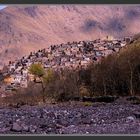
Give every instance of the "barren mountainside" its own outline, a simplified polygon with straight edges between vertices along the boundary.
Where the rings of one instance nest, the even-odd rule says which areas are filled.
[[[75,41],[86,40],[91,40],[109,35],[117,37],[127,36],[135,34],[140,32],[140,6],[137,6],[103,5],[47,5],[37,6],[10,6],[0,11],[0,65],[2,65],[7,61],[20,57],[34,50],[38,50],[40,48],[44,48],[52,44],[57,44]]]

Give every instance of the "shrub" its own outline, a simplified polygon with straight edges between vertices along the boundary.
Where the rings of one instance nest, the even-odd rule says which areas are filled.
[[[94,104],[91,102],[83,102],[83,105],[86,106],[92,106]]]
[[[41,92],[41,88],[40,85],[36,84],[35,86],[34,83],[30,83],[28,88],[26,89],[18,89],[17,92],[12,95],[13,96],[5,97],[3,100],[3,104],[6,105],[14,106],[27,104],[28,105],[35,105],[42,101],[42,97],[40,93]]]
[[[41,77],[45,75],[45,71],[41,64],[32,64],[29,69],[30,73],[38,77]]]

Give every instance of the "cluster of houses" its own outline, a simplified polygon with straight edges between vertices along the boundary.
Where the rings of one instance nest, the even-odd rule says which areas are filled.
[[[120,49],[124,47],[127,43],[131,41],[131,38],[126,37],[122,39],[110,39],[108,36],[107,38],[103,40],[99,39],[92,41],[82,41],[63,44],[57,45],[51,45],[50,47],[43,49],[39,50],[36,52],[32,52],[27,56],[22,57],[20,60],[17,60],[13,62],[10,61],[3,74],[5,75],[4,81],[6,84],[5,90],[10,90],[14,88],[22,87],[23,88],[27,88],[28,84],[28,82],[34,80],[34,76],[33,75],[29,73],[29,67],[34,63],[41,63],[45,69],[51,68],[57,71],[65,68],[74,69],[84,67],[84,68],[91,62],[98,62],[103,57],[105,57],[113,53],[119,52]]]

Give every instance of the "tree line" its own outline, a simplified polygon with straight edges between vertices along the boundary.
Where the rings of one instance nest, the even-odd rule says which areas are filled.
[[[77,96],[90,96],[88,97],[97,96],[101,96],[112,95],[125,96],[129,95],[131,96],[138,95],[140,91],[140,41],[137,40],[127,46],[127,48],[122,49],[120,53],[110,55],[105,58],[104,58],[98,63],[92,63],[86,68],[88,69],[78,69],[74,71],[67,69],[64,70],[59,73],[54,72],[50,70],[49,69],[48,75],[41,77],[43,78],[47,78],[42,81],[44,85],[43,92],[45,96],[51,96],[58,99],[59,100],[69,100]],[[32,69],[29,71],[37,76],[41,76],[39,75],[34,73]]]

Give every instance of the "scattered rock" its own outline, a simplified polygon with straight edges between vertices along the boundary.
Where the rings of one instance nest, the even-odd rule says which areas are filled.
[[[62,126],[67,127],[69,123],[68,121],[64,120],[58,120],[57,123],[58,124]]]
[[[140,118],[140,112],[135,112],[134,114],[136,118]]]
[[[83,124],[91,124],[91,120],[88,118],[83,118],[82,121]]]
[[[59,129],[63,128],[65,126],[59,125],[61,124],[56,124],[56,128]]]
[[[22,126],[22,130],[26,132],[30,131],[29,130],[29,127],[27,125],[23,124]]]
[[[30,126],[29,127],[29,132],[34,133],[36,132],[37,127],[32,125]]]
[[[81,117],[81,113],[78,112],[76,115],[77,118]]]
[[[1,108],[0,111],[0,133],[3,134],[13,133],[16,134],[23,134],[21,133],[28,134],[131,134],[133,133],[138,134],[139,130],[139,125],[140,125],[137,119],[138,118],[140,118],[140,111],[139,113],[140,106],[138,105],[133,105],[127,102],[128,103],[118,102],[113,102],[115,103],[103,104],[96,104],[96,106],[86,106],[86,107],[80,104],[73,104],[69,105],[64,103],[64,104],[52,106],[39,107],[37,106],[29,107],[31,106],[25,106],[21,108],[9,108],[11,109],[5,108]],[[43,112],[43,117],[40,117],[40,112]],[[30,117],[33,116],[35,117]]]
[[[10,130],[11,129],[7,127],[5,128],[0,128],[0,133],[3,133]]]
[[[43,124],[39,127],[43,129],[44,129],[48,127],[46,124]]]
[[[128,119],[126,120],[134,121],[136,119],[132,116],[130,116],[126,118]]]
[[[17,132],[21,132],[22,131],[22,127],[17,123],[13,123],[12,129],[10,130]]]

